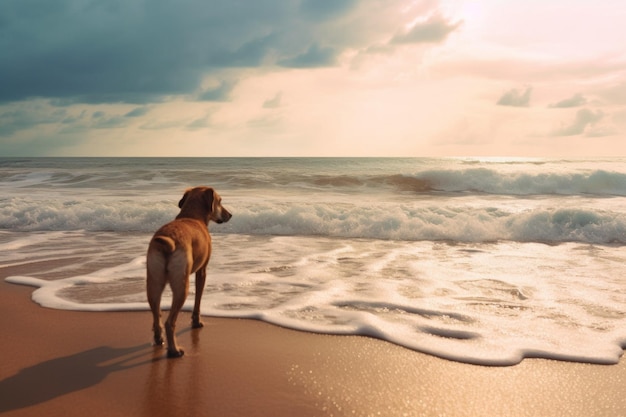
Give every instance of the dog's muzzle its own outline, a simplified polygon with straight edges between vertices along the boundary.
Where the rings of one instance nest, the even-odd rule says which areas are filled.
[[[221,216],[217,221],[218,224],[221,224],[227,222],[231,219],[232,215],[231,213],[224,209],[223,208],[221,215]]]

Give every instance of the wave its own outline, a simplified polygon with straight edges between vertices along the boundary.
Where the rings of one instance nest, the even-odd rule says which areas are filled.
[[[217,232],[240,234],[345,237],[352,238],[478,242],[503,240],[553,242],[625,243],[626,215],[620,202],[626,194],[626,177],[624,161],[525,161],[510,163],[437,159],[400,159],[230,158],[146,159],[116,158],[37,159],[32,161],[7,160],[0,159],[0,193],[8,198],[0,199],[0,229],[28,231],[58,231],[69,230],[151,232],[177,215],[176,204],[185,188],[199,183],[215,186],[236,215],[230,223],[214,227]]]
[[[19,231],[71,231],[76,230],[99,231],[142,231],[155,230],[160,225],[172,219],[176,214],[171,202],[155,202],[145,203],[134,200],[110,201],[106,199],[91,199],[87,200],[71,199],[40,199],[34,200],[26,198],[15,197],[0,203],[0,229]]]
[[[429,185],[431,189],[452,192],[474,192],[505,195],[588,195],[626,196],[626,174],[601,170],[596,170],[586,173],[567,172],[563,173],[551,173],[547,172],[539,173],[504,173],[485,168],[477,168],[461,170],[435,170],[427,171],[417,174],[415,179]]]
[[[421,208],[397,207],[386,205],[362,207],[349,207],[296,205],[279,210],[269,207],[258,207],[246,210],[240,210],[237,214],[238,219],[219,230],[228,233],[282,235],[301,235],[394,240],[423,241],[485,242],[502,240],[551,243],[570,242],[582,242],[606,244],[626,244],[626,215],[609,211],[598,211],[590,209],[559,209],[541,208],[520,212],[509,212],[495,208],[425,207]]]
[[[316,236],[418,241],[425,240],[442,240],[464,242],[483,242],[503,240],[526,242],[584,242],[606,244],[626,244],[626,213],[590,208],[561,208],[539,207],[522,210],[510,210],[496,207],[448,206],[417,206],[371,202],[360,205],[331,202],[302,202],[262,203],[258,202],[246,203],[239,202],[231,207],[235,214],[230,223],[210,226],[213,231],[221,233],[256,235],[299,236]],[[170,201],[146,202],[131,200],[122,201],[96,200],[36,201],[22,198],[14,198],[0,204],[0,229],[19,231],[51,231],[74,230],[132,232],[152,232],[175,217],[177,210]]]
[[[480,194],[523,196],[542,195],[559,195],[626,196],[626,173],[602,169],[568,168],[538,165],[520,171],[511,171],[511,165],[493,167],[489,165],[466,168],[466,164],[432,168],[428,166],[414,166],[410,164],[382,166],[317,166],[305,159],[300,165],[279,165],[274,167],[268,162],[260,166],[248,162],[243,165],[218,160],[215,164],[184,166],[174,164],[162,167],[155,163],[115,166],[46,167],[32,170],[12,167],[0,170],[0,190],[31,189],[42,188],[69,191],[77,189],[132,190],[144,191],[161,190],[168,192],[178,192],[189,186],[208,183],[222,190],[273,190],[280,189],[294,191],[316,190],[349,193],[359,192],[416,194],[429,193],[447,193],[459,195]]]
[[[585,195],[608,196],[626,196],[626,174],[597,170],[587,173],[505,173],[485,168],[474,168],[459,170],[427,170],[410,175],[406,174],[398,174],[379,176],[365,176],[357,177],[344,175],[338,176],[316,176],[310,181],[313,185],[342,188],[349,187],[388,188],[403,192],[435,192],[487,194],[520,196],[541,195]]]

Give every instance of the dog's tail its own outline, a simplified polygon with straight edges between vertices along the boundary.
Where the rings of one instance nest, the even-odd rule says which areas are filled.
[[[170,237],[161,235],[158,235],[153,238],[153,242],[159,246],[160,250],[164,255],[169,256],[174,252],[176,248],[176,244],[174,240]]]

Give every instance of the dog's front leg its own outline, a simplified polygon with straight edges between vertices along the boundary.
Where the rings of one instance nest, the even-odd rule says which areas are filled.
[[[206,264],[196,272],[195,281],[195,299],[194,308],[192,314],[192,328],[200,328],[205,325],[200,321],[200,308],[201,300],[203,293],[205,285],[206,277]]]

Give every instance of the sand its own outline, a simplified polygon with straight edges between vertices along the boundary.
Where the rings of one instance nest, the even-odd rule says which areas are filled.
[[[530,359],[511,367],[483,367],[448,361],[402,348],[386,342],[363,337],[319,335],[289,330],[257,321],[207,318],[203,330],[190,330],[190,313],[184,313],[179,317],[178,339],[187,352],[182,359],[166,359],[164,349],[151,347],[150,312],[90,313],[45,309],[30,301],[31,288],[6,283],[7,270],[0,270],[0,328],[3,334],[0,349],[0,416],[147,416],[521,416],[626,416],[626,359],[615,365],[597,365]]]

